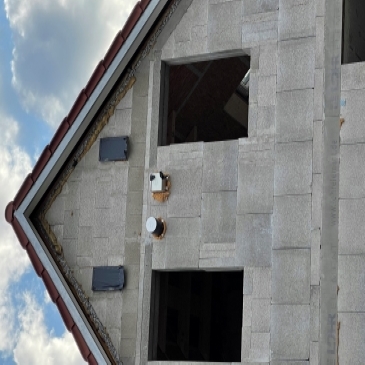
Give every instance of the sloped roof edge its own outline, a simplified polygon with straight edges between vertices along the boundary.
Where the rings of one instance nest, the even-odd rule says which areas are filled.
[[[92,332],[77,304],[54,263],[43,247],[41,239],[28,218],[55,177],[58,171],[81,136],[113,86],[118,77],[133,56],[140,43],[144,38],[166,4],[169,0],[140,0],[134,7],[122,30],[117,33],[103,60],[100,61],[84,89],[79,94],[67,117],[63,120],[49,144],[45,148],[34,167],[32,172],[28,175],[13,200],[7,206],[5,210],[5,218],[12,226],[22,247],[26,250],[36,272],[43,280],[52,300],[57,306],[67,329],[72,333],[84,359],[91,364],[109,363],[100,344]]]

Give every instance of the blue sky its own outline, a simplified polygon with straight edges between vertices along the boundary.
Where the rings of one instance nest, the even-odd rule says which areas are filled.
[[[117,31],[121,29],[134,4],[135,0],[3,0],[0,5],[0,211],[4,212],[6,205],[14,196],[25,177],[31,170],[37,158],[72,105],[79,92],[85,85],[94,68],[105,53]],[[20,246],[10,226],[1,218],[0,223],[0,364],[44,365],[79,364],[83,363],[71,334],[66,331],[55,305],[51,302],[40,279],[35,275],[25,252]]]

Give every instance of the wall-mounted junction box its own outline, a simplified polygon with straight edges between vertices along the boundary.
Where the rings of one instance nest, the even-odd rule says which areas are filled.
[[[159,173],[154,173],[150,174],[150,185],[152,193],[163,192],[164,192],[168,189],[166,189],[167,185],[167,176],[166,176],[161,172],[157,172]]]

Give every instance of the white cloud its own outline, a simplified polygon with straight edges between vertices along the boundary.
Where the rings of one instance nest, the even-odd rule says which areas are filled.
[[[12,63],[13,85],[21,98],[24,108],[29,112],[34,112],[53,127],[57,126],[68,112],[79,91],[84,87],[93,70],[106,51],[118,30],[121,29],[136,0],[77,0],[4,0],[6,12],[13,34],[14,47]]]
[[[14,351],[14,359],[17,364],[23,365],[62,365],[66,364],[71,365],[85,364],[71,334],[67,330],[61,338],[53,337],[52,333],[47,332],[44,315],[39,303],[37,303],[33,296],[28,293],[24,293],[24,306],[18,315],[20,323],[20,331]]]

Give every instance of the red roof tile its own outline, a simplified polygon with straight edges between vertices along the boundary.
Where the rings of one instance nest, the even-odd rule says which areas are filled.
[[[44,168],[48,162],[52,155],[52,153],[49,147],[49,145],[47,145],[43,151],[33,169],[33,171],[31,174],[32,180],[35,181],[36,181]]]
[[[25,249],[29,243],[28,237],[26,235],[23,229],[17,219],[17,218],[14,217],[12,224],[14,231],[22,247]]]
[[[65,304],[62,298],[60,297],[58,297],[57,301],[56,299],[56,304],[58,308],[62,318],[68,331],[71,331],[74,325],[75,325],[74,321]]]
[[[90,97],[95,88],[101,79],[105,72],[106,68],[103,61],[100,61],[94,71],[85,88],[85,92],[88,98],[89,97]]]
[[[7,222],[11,224],[14,218],[14,210],[15,210],[14,206],[14,202],[12,200],[11,203],[10,201],[6,207],[5,212],[5,218]]]
[[[72,125],[75,120],[85,104],[88,98],[85,92],[85,89],[83,89],[78,96],[70,111],[68,115],[67,120],[70,126]]]
[[[138,2],[133,9],[124,26],[121,32],[122,35],[124,39],[127,39],[132,30],[137,22],[143,11],[143,10],[140,5],[140,2]]]
[[[141,0],[140,3],[140,5],[143,11],[145,10],[150,2],[150,0]]]
[[[87,361],[90,354],[91,353],[77,325],[74,325],[71,331],[79,349],[81,354],[85,361],[86,360]]]
[[[17,210],[24,199],[33,185],[34,183],[33,178],[32,180],[31,174],[28,174],[26,178],[20,188],[14,199],[14,206],[15,210]]]
[[[109,68],[109,67],[117,53],[118,53],[125,40],[122,35],[122,31],[119,31],[115,37],[106,54],[103,61],[102,61],[106,69]]]
[[[49,145],[50,151],[51,149],[52,154],[54,153],[64,137],[70,127],[70,126],[67,120],[67,117],[65,117],[58,128]]]
[[[32,244],[29,243],[26,247],[26,250],[34,268],[34,269],[38,276],[41,276],[42,272],[45,270],[44,267],[32,245]]]
[[[41,276],[44,282],[46,288],[50,296],[51,300],[55,303],[59,297],[59,293],[54,284],[47,270],[46,269],[42,272]]]
[[[90,353],[87,360],[90,365],[98,365],[98,364],[95,358],[92,353]]]

